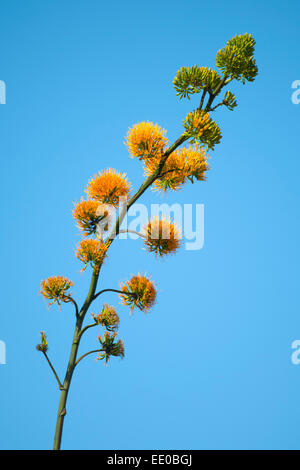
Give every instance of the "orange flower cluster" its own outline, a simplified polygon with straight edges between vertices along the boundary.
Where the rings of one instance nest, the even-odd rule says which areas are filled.
[[[181,235],[179,230],[177,226],[168,219],[162,218],[156,218],[150,221],[146,226],[144,230],[146,234],[145,244],[148,251],[157,254],[162,257],[162,255],[173,254],[177,251],[180,246],[181,242]]]
[[[185,167],[186,177],[190,179],[194,177],[199,181],[204,181],[206,178],[205,172],[209,169],[206,152],[205,152],[204,148],[197,145],[182,149],[185,159]]]
[[[73,211],[73,216],[76,221],[78,226],[80,230],[82,230],[84,235],[91,235],[97,233],[98,230],[107,230],[111,219],[107,204],[102,204],[97,201],[93,200],[81,200],[75,207]]]
[[[194,176],[198,180],[205,180],[205,173],[208,169],[207,156],[204,149],[198,145],[186,147],[184,147],[179,150],[175,150],[168,158],[165,163],[160,176],[153,184],[154,188],[164,192],[168,189],[176,190],[180,189],[187,180],[188,179],[192,181]],[[156,158],[145,162],[145,173],[147,176],[153,173],[158,165]]]
[[[91,200],[81,200],[75,207],[73,211],[73,216],[77,223],[79,229],[83,231],[84,235],[90,235],[96,232],[97,226],[98,221],[99,223],[99,218],[97,215],[97,211],[99,204],[99,202]]]
[[[48,304],[51,305],[56,302],[59,306],[61,301],[65,303],[70,301],[70,293],[67,294],[67,292],[70,288],[70,287],[74,285],[73,282],[68,279],[61,276],[53,276],[55,277],[50,277],[45,280],[41,281],[41,288],[40,292],[47,300],[53,300]]]
[[[133,126],[128,132],[126,139],[126,144],[129,152],[132,157],[136,157],[140,159],[147,159],[155,157],[161,157],[168,143],[166,136],[165,138],[166,131],[160,127],[156,123],[155,125],[151,122],[142,122]]]
[[[91,266],[98,272],[105,258],[107,253],[108,245],[101,240],[86,239],[81,241],[77,248],[76,257],[86,265],[82,270],[83,272],[86,268],[88,263],[91,263]]]
[[[125,295],[121,294],[120,295],[123,305],[130,306],[131,311],[133,310],[134,306],[138,307],[141,311],[145,311],[146,314],[150,308],[154,305],[156,298],[156,290],[154,284],[145,276],[139,274],[133,277],[128,281],[120,286]]]
[[[126,173],[122,174],[113,169],[108,169],[108,170],[100,172],[92,178],[91,178],[87,187],[86,191],[89,197],[98,201],[102,203],[107,203],[116,206],[118,205],[120,197],[128,197],[130,190],[131,186],[126,177]]]
[[[168,189],[176,190],[180,188],[184,184],[185,180],[185,174],[184,170],[185,160],[184,156],[181,151],[175,150],[167,159],[162,170],[162,176],[158,179],[156,179],[153,185],[155,189],[160,190],[164,192]],[[145,174],[149,175],[153,173],[157,166],[158,162],[153,160],[145,163]]]
[[[97,315],[92,314],[92,316],[96,322],[100,325],[104,327],[109,331],[113,331],[117,329],[119,325],[120,321],[120,319],[117,313],[116,312],[115,308],[107,304],[104,304],[101,313]]]

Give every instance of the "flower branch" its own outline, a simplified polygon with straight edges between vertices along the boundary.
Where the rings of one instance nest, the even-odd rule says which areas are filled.
[[[78,317],[79,313],[78,305],[77,304],[75,300],[70,296],[68,296],[68,299],[70,300],[65,300],[65,303],[72,302],[75,308],[76,317]]]
[[[60,390],[63,390],[63,385],[61,383],[57,373],[56,373],[55,369],[52,364],[46,352],[44,351],[42,351],[42,352],[46,359],[53,373],[58,384]]]
[[[103,352],[102,351],[104,350],[102,349],[98,349],[96,350],[92,350],[86,353],[79,357],[79,358],[75,363],[75,368],[81,360],[85,357],[93,353]]]
[[[78,336],[78,340],[79,342],[81,338],[84,333],[89,329],[98,325],[98,323],[96,322],[85,326],[80,332]]]
[[[97,297],[106,292],[112,292],[120,294],[125,294],[121,291],[116,289],[104,289],[98,292],[98,293],[94,295],[93,299],[94,301]],[[132,296],[134,295],[131,293],[126,294]]]

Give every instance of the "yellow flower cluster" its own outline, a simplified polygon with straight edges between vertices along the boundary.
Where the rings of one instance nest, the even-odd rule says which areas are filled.
[[[158,179],[156,179],[153,185],[155,189],[165,192],[168,189],[176,190],[180,189],[187,180],[188,179],[192,181],[194,176],[198,180],[205,180],[205,173],[208,169],[207,156],[204,149],[198,145],[186,147],[176,150],[167,159],[162,170],[161,175]],[[155,170],[158,162],[154,159],[149,161],[145,162],[145,174],[148,175],[152,174]]]
[[[120,322],[120,318],[116,312],[115,308],[107,304],[104,304],[101,313],[97,315],[92,314],[92,316],[96,322],[100,325],[104,327],[109,331],[113,331],[117,329]]]
[[[97,227],[98,220],[97,211],[99,204],[99,202],[91,200],[81,200],[75,207],[73,211],[73,216],[76,221],[78,226],[80,230],[82,230],[84,235],[90,235],[96,231]]]
[[[78,226],[80,230],[82,230],[84,235],[91,235],[97,233],[98,229],[107,230],[110,222],[111,218],[107,204],[102,204],[97,201],[93,200],[82,200],[75,205],[73,212],[73,216],[76,221]]]
[[[187,119],[190,117],[191,119],[191,125],[198,130],[198,134],[199,138],[208,128],[209,130],[209,113],[199,113],[197,112],[195,113],[192,112],[188,114]]]
[[[180,246],[181,242],[181,234],[178,228],[175,224],[170,222],[170,220],[163,217],[159,217],[161,218],[156,218],[150,221],[149,222],[144,229],[146,235],[145,242],[146,247],[149,252],[153,252],[157,255],[161,256],[169,254],[173,254],[177,251]]]
[[[78,245],[76,253],[76,257],[86,265],[82,270],[83,272],[86,268],[89,262],[94,269],[95,267],[96,273],[100,268],[105,258],[107,253],[108,245],[101,240],[88,239],[84,239]]]
[[[67,292],[70,288],[70,287],[74,285],[73,282],[68,279],[61,276],[55,276],[47,278],[46,280],[41,281],[41,288],[40,292],[47,300],[53,300],[48,304],[51,305],[56,302],[59,306],[61,301],[66,303],[70,301],[70,293],[67,294]]]
[[[193,111],[188,114],[183,122],[184,126],[186,130],[185,133],[188,138],[190,138],[192,143],[196,143],[197,142],[201,145],[203,145],[209,149],[214,149],[215,145],[219,143],[221,139],[221,132],[219,126],[210,118],[209,113],[206,113],[202,110],[196,109],[198,110]]]
[[[166,161],[162,170],[162,176],[154,181],[154,189],[165,191],[169,189],[175,190],[180,188],[184,184],[185,180],[185,175],[184,171],[185,159],[181,151],[175,150],[171,154]],[[156,169],[159,162],[155,158],[145,162],[144,168],[145,170],[145,174],[148,176],[153,173]]]
[[[204,149],[198,145],[190,146],[191,147],[183,148],[181,151],[185,158],[185,167],[186,177],[190,179],[194,177],[199,181],[204,181],[206,178],[205,172],[209,169],[207,158],[208,158]]]
[[[142,122],[133,126],[128,132],[126,139],[126,144],[129,152],[131,156],[141,159],[147,159],[155,157],[161,157],[166,148],[168,141],[166,137],[165,138],[166,131],[156,124],[155,125],[151,122]]]
[[[90,180],[86,190],[87,193],[90,198],[103,203],[107,203],[116,206],[119,204],[119,198],[123,197],[127,198],[129,196],[130,188],[131,186],[126,177],[126,173],[122,174],[114,169],[108,169],[108,170],[100,172],[92,178]]]
[[[154,305],[156,298],[156,291],[153,281],[152,283],[148,277],[139,274],[133,277],[128,281],[120,286],[125,295],[121,294],[120,295],[123,305],[130,306],[131,311],[133,310],[134,306],[138,307],[141,311],[145,311],[146,314],[150,308]]]

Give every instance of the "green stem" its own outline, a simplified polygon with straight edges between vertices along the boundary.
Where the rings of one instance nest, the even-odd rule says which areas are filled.
[[[56,450],[60,450],[63,426],[66,413],[66,407],[67,399],[72,378],[76,363],[76,359],[80,340],[80,334],[83,321],[86,313],[94,297],[99,275],[99,269],[96,273],[94,269],[88,295],[77,317],[73,338],[69,360],[61,394],[58,409],[56,426],[53,449]]]
[[[228,84],[231,80],[227,81],[227,76],[224,75],[222,80],[221,80],[219,84],[216,88],[212,94],[211,92],[207,103],[205,107],[205,112],[210,112],[214,110],[210,108],[214,100],[224,86]]]
[[[119,230],[119,234],[124,233],[130,233],[135,234],[142,238],[146,238],[146,235],[143,234],[134,230],[129,230],[130,229],[126,230]],[[173,169],[172,171],[174,171]]]
[[[96,322],[92,324],[90,324],[86,326],[81,330],[79,336],[78,334],[78,339],[80,340],[85,331],[89,330],[88,329],[98,325],[100,325]]]
[[[75,366],[79,365],[78,364],[82,359],[90,354],[98,352],[105,351],[102,349],[98,349],[96,350],[92,350],[84,354],[76,361]]]
[[[52,371],[56,379],[60,390],[62,390],[63,387],[55,370],[51,362],[46,353],[47,352],[42,351]]]
[[[111,292],[118,293],[124,295],[134,295],[131,293],[127,293],[120,290],[114,289],[104,289],[100,291],[96,294],[95,295],[93,299],[94,300],[99,296],[104,293],[107,292]]]

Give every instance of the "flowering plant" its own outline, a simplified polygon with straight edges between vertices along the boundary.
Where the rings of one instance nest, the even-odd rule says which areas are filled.
[[[106,363],[113,357],[123,358],[125,353],[123,340],[117,338],[120,319],[114,307],[104,303],[99,314],[92,314],[93,322],[84,326],[86,315],[92,303],[107,290],[119,294],[122,304],[129,307],[131,312],[136,308],[147,314],[156,302],[157,294],[155,283],[148,276],[140,274],[134,275],[127,281],[122,283],[119,288],[106,289],[96,292],[100,272],[111,245],[121,231],[121,225],[129,209],[143,194],[150,187],[163,193],[179,190],[189,182],[204,181],[209,168],[207,151],[212,151],[221,140],[221,130],[212,117],[212,113],[222,105],[232,111],[237,105],[236,97],[231,91],[225,90],[224,98],[215,103],[222,92],[234,79],[244,84],[247,80],[252,82],[257,74],[257,67],[253,56],[255,42],[252,36],[247,33],[236,37],[228,41],[226,46],[217,53],[216,62],[219,72],[206,67],[182,67],[177,73],[173,81],[174,87],[180,99],[200,94],[196,109],[189,112],[184,120],[182,133],[171,146],[166,136],[166,131],[157,124],[145,121],[134,125],[128,131],[125,142],[130,156],[142,162],[146,177],[142,185],[119,211],[117,220],[111,230],[110,209],[118,207],[120,198],[129,198],[132,187],[125,174],[110,168],[100,172],[90,179],[85,190],[87,196],[75,205],[73,216],[83,237],[76,249],[76,257],[84,264],[83,271],[90,265],[92,272],[91,282],[87,296],[80,309],[70,290],[73,284],[68,278],[60,276],[49,277],[41,282],[41,293],[50,305],[72,302],[75,308],[75,326],[69,359],[64,379],[60,380],[48,356],[48,345],[45,332],[41,332],[41,342],[36,349],[43,353],[57,381],[61,394],[59,403],[54,441],[54,449],[60,449],[67,399],[74,370],[82,359],[91,354],[98,353],[97,359]],[[139,234],[143,239],[146,249],[159,257],[176,253],[180,246],[181,233],[175,223],[168,218],[161,217],[150,220]],[[100,347],[85,353],[78,358],[78,352],[82,336],[88,329],[99,326],[105,330],[98,338]]]

